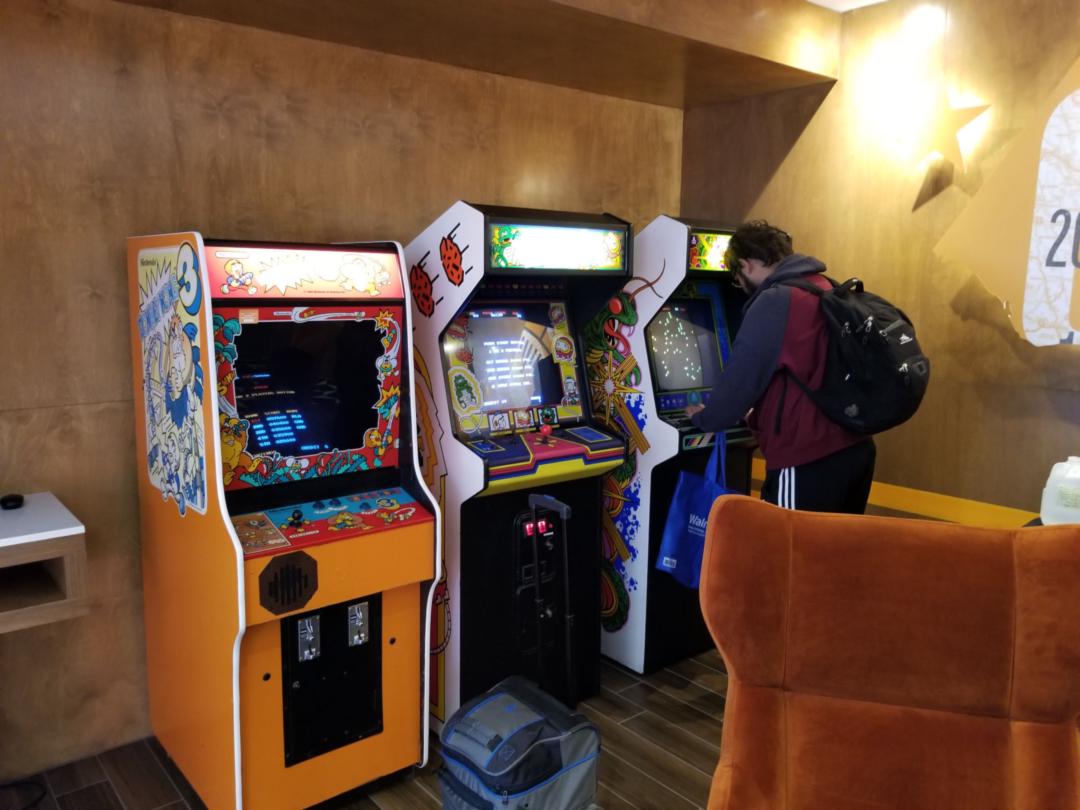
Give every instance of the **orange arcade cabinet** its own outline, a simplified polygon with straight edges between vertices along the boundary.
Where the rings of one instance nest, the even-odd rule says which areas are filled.
[[[191,232],[128,239],[128,261],[150,713],[154,733],[208,807],[303,808],[426,760],[428,702],[426,654],[437,559],[437,509],[418,471],[412,398],[410,303],[404,295],[402,247],[392,242],[342,246],[207,241]]]

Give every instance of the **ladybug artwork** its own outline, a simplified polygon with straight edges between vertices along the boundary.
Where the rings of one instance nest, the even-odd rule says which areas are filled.
[[[410,290],[417,308],[422,315],[430,318],[438,302],[433,298],[433,284],[439,277],[431,278],[424,269],[424,264],[429,254],[425,254],[420,260],[410,268],[409,277]]]
[[[471,268],[463,269],[463,255],[469,247],[460,248],[454,240],[454,235],[460,223],[440,240],[440,260],[447,279],[457,287],[463,283],[465,275]]]

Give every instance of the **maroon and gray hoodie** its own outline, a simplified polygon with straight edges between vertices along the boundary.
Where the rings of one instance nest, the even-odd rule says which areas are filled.
[[[733,426],[752,409],[746,421],[757,437],[768,471],[807,464],[867,439],[845,429],[828,419],[784,371],[785,367],[812,390],[819,388],[824,375],[828,336],[817,296],[806,291],[777,283],[784,279],[801,277],[828,290],[831,285],[823,275],[824,265],[813,257],[796,254],[784,258],[744,306],[743,321],[735,339],[730,359],[713,388],[707,407],[691,419],[701,431],[717,432]]]

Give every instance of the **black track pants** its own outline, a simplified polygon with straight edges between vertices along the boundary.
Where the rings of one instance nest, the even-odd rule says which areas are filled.
[[[871,439],[856,444],[818,460],[799,466],[767,471],[761,494],[763,500],[788,508],[810,511],[861,514],[865,512],[875,466],[876,448]]]

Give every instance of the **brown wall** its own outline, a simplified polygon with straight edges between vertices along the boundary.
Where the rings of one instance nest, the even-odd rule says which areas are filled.
[[[941,40],[911,27],[910,15],[925,4],[914,0],[897,0],[845,15],[841,78],[825,98],[813,87],[686,113],[683,158],[683,214],[734,220],[765,216],[793,233],[798,251],[818,255],[841,277],[857,275],[911,314],[933,364],[932,384],[922,409],[910,423],[879,437],[878,480],[1037,511],[1050,464],[1080,450],[1080,351],[1075,347],[1033,348],[1015,334],[1000,304],[977,280],[975,268],[946,264],[934,255],[934,246],[991,173],[1018,132],[1031,121],[1031,112],[1080,55],[1080,16],[1067,0],[1017,4],[1011,0],[951,0],[946,4],[948,28]],[[929,134],[947,107],[933,92],[947,86],[991,106],[982,139],[952,173],[952,184],[941,183],[943,164],[928,167],[920,161],[935,145]]]
[[[99,751],[149,733],[146,707],[124,240],[127,235],[192,228],[217,237],[314,241],[384,238],[406,241],[455,200],[609,212],[640,223],[679,207],[682,112],[99,0],[6,0],[0,6],[0,149],[4,175],[0,187],[0,335],[3,352],[0,398],[0,489],[25,491],[52,490],[86,524],[92,611],[82,619],[0,636],[0,781]]]

